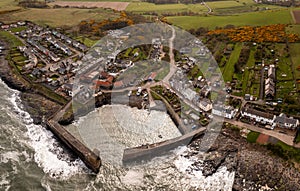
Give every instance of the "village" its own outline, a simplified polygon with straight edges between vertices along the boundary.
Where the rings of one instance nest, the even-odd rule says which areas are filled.
[[[225,82],[225,87],[221,87],[221,79],[217,79],[213,82],[208,82],[197,64],[199,58],[204,66],[210,59],[209,51],[201,41],[189,42],[198,50],[195,51],[188,47],[184,47],[176,52],[177,59],[175,60],[176,70],[172,76],[165,80],[170,70],[168,62],[168,52],[164,50],[163,39],[155,38],[151,40],[151,45],[144,47],[132,47],[124,51],[120,49],[125,41],[132,35],[121,30],[108,31],[109,38],[97,44],[91,49],[55,29],[45,28],[29,22],[19,22],[11,25],[1,25],[2,30],[9,31],[23,42],[25,46],[19,46],[17,50],[13,50],[14,54],[20,57],[19,51],[26,59],[20,60],[16,64],[23,76],[36,83],[40,83],[51,89],[60,95],[68,99],[72,97],[79,102],[85,104],[89,100],[106,93],[125,92],[129,99],[138,98],[142,100],[144,108],[149,110],[156,109],[155,105],[163,99],[166,103],[170,105],[176,116],[182,120],[187,132],[202,127],[206,127],[210,122],[219,117],[234,121],[239,121],[269,130],[276,130],[284,134],[295,136],[299,125],[299,120],[282,113],[272,112],[272,107],[278,104],[283,100],[273,101],[276,93],[276,68],[273,64],[265,65],[263,61],[257,64],[261,67],[258,74],[261,86],[258,98],[248,94],[241,96],[232,95],[234,84]],[[214,88],[223,88],[226,93],[225,104],[214,100],[215,95]],[[234,49],[228,45],[224,50],[224,55],[229,54]],[[214,68],[208,66],[208,70],[212,75],[216,72]],[[15,32],[20,26],[23,30]],[[81,83],[74,83],[77,79]],[[275,50],[270,50],[271,54]],[[188,56],[193,53],[193,56]]]

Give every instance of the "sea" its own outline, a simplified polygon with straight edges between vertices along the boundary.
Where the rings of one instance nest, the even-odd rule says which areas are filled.
[[[157,157],[150,161],[142,164],[137,164],[129,166],[124,166],[104,161],[99,173],[96,174],[89,170],[79,158],[75,156],[58,141],[50,131],[41,126],[33,124],[33,121],[28,113],[24,110],[19,96],[20,92],[10,89],[4,82],[0,80],[0,186],[0,191],[12,190],[29,191],[41,190],[52,191],[69,191],[124,190],[204,190],[210,191],[222,190],[226,191],[232,190],[235,173],[227,170],[226,167],[220,167],[213,175],[206,177],[202,175],[201,166],[195,169],[195,162],[198,164],[203,162],[192,156],[187,156],[189,151],[189,147],[180,147],[176,149],[169,155],[161,157]],[[125,140],[130,143],[130,139]]]

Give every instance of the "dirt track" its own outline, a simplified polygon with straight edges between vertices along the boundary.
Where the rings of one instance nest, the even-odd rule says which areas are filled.
[[[78,2],[62,1],[59,1],[55,2],[49,4],[51,5],[56,5],[64,7],[68,6],[71,7],[75,7],[82,8],[80,7],[91,8],[95,7],[100,8],[109,8],[120,11],[123,10],[127,9],[126,8],[129,4],[129,2]]]
[[[291,13],[293,13],[293,17],[296,24],[300,24],[300,10],[295,10]]]

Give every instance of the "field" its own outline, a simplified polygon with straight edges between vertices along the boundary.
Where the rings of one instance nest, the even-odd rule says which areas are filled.
[[[295,10],[291,13],[293,14],[293,18],[296,24],[300,24],[300,10]]]
[[[205,6],[200,3],[196,4],[158,4],[136,1],[138,2],[131,2],[129,6],[127,7],[126,11],[130,11],[132,12],[144,14],[146,15],[153,12],[166,15],[169,14],[176,14],[184,12],[191,12],[199,14],[205,14],[209,11]],[[224,15],[240,13],[245,12],[250,12],[266,6],[264,5],[255,3],[251,0],[237,1],[229,0],[227,1],[207,2],[206,4],[213,10],[213,14],[224,14]],[[269,8],[274,9],[283,9],[277,6],[268,5]]]
[[[300,43],[292,43],[294,44],[290,44],[290,48],[291,58],[293,62],[293,70],[295,74],[295,78],[298,79],[300,79],[300,70],[297,68],[300,67]]]
[[[260,134],[261,133],[257,132],[252,131],[248,133],[247,137],[247,141],[251,143],[255,143]]]
[[[242,47],[242,43],[237,43],[234,48],[234,49],[231,54],[229,59],[225,66],[222,71],[223,77],[225,82],[230,81],[231,81],[234,73],[234,66],[235,64],[238,60]]]
[[[0,13],[13,11],[21,9],[21,8],[17,6],[17,2],[13,0],[1,0],[0,3]]]
[[[2,38],[6,40],[10,43],[11,47],[23,46],[23,44],[20,40],[10,33],[6,31],[0,31],[0,38]]]
[[[74,7],[81,8],[79,7],[92,8],[96,7],[99,8],[109,8],[120,11],[123,10],[125,10],[129,3],[127,2],[81,2],[61,1],[57,1],[59,2],[55,2],[48,4],[51,5],[56,5],[65,7],[66,6]]]
[[[289,9],[283,9],[285,10],[271,11],[255,12],[239,14],[240,15],[220,16],[177,16],[167,17],[167,20],[171,23],[182,28],[187,29],[202,27],[206,27],[210,29],[214,29],[217,27],[223,27],[230,24],[232,25],[239,26],[251,25],[252,26],[259,26],[275,24],[292,24],[292,18]]]
[[[92,19],[96,20],[101,20],[109,18],[113,19],[118,17],[120,13],[116,13],[111,10],[105,10],[100,8],[98,9],[88,9],[68,8],[60,8],[56,9],[26,9],[28,10],[12,13],[7,16],[6,20],[12,22],[22,20],[28,20],[36,23],[42,25],[48,25],[53,27],[70,26],[74,26],[79,24],[83,20],[87,20]]]
[[[158,4],[143,2],[131,2],[126,9],[126,11],[137,13],[146,14],[156,12],[154,13],[161,14],[167,14],[174,13],[172,14],[183,12],[187,12],[191,11],[197,13],[205,13],[207,12],[207,8],[204,6],[200,4],[187,4],[189,5],[183,4]]]
[[[64,1],[77,2],[131,2],[131,0],[56,0],[56,2]],[[134,0],[132,0],[134,1],[136,0]],[[138,1],[140,0],[137,0]]]

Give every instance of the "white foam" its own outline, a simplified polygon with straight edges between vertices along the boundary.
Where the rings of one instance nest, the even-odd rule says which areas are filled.
[[[199,163],[199,159],[192,157],[187,158],[183,155],[188,152],[188,148],[184,147],[182,147],[176,151],[178,155],[178,157],[174,162],[175,165],[178,170],[189,178],[189,183],[191,186],[196,188],[200,190],[212,191],[219,190],[228,191],[232,190],[232,185],[233,187],[235,173],[233,172],[229,172],[226,167],[220,167],[217,171],[217,172],[212,175],[207,177],[203,176],[201,167],[200,169],[196,169],[191,165],[195,163],[197,160]]]
[[[71,161],[70,156],[64,152],[55,139],[52,133],[41,126],[33,124],[33,120],[27,112],[22,110],[23,108],[19,95],[17,91],[13,90],[13,93],[10,100],[18,117],[25,125],[27,129],[26,135],[28,136],[29,140],[27,144],[32,147],[35,152],[34,159],[38,166],[42,168],[44,172],[48,174],[54,178],[67,179],[73,175],[77,174],[81,172],[86,172],[87,170],[84,164],[80,159],[76,159],[75,161]]]
[[[8,163],[11,159],[11,161],[15,161],[18,162],[19,160],[20,153],[19,153],[15,151],[8,151],[10,152],[1,153],[0,156],[0,162],[3,163]]]
[[[6,173],[1,175],[0,184],[0,191],[2,189],[6,191],[9,190],[10,186],[10,180],[6,179],[9,177],[9,173]]]
[[[121,181],[125,184],[130,185],[142,185],[144,173],[139,171],[137,171],[130,169],[125,176],[121,177]]]

